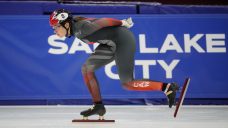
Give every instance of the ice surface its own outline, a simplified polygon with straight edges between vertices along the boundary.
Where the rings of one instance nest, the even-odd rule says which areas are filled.
[[[106,119],[114,119],[117,121],[114,123],[72,123],[71,120],[76,118],[81,119],[81,116],[79,115],[80,111],[87,109],[92,106],[0,106],[0,128],[228,128],[228,106],[183,106],[176,118],[173,117],[174,108],[170,109],[166,106],[156,106],[150,105],[152,106],[106,106],[107,112],[105,116]],[[90,118],[97,118],[97,116],[94,116]]]

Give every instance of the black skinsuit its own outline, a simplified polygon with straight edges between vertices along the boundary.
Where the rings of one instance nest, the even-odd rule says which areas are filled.
[[[154,91],[152,90],[160,91],[164,91],[167,96],[169,103],[170,108],[175,102],[176,91],[178,90],[177,84],[173,83],[165,83],[146,79],[138,80],[134,80],[133,75],[134,63],[135,43],[135,39],[131,31],[129,31],[126,27],[122,27],[122,22],[118,20],[107,18],[103,18],[99,19],[87,19],[79,21],[73,22],[72,30],[72,34],[87,43],[92,42],[96,42],[101,44],[96,48],[94,53],[89,57],[85,63],[82,68],[83,77],[86,84],[93,98],[93,102],[96,104],[102,103],[100,92],[99,85],[94,73],[95,70],[109,63],[114,60],[115,60],[117,67],[119,76],[123,87],[129,90],[140,91]],[[88,111],[87,111],[80,113],[85,116]]]
[[[94,71],[103,66],[109,63],[114,60],[115,60],[117,67],[119,76],[122,84],[133,80],[134,59],[135,47],[135,40],[134,36],[131,31],[126,28],[121,26],[122,22],[118,20],[107,18],[102,18],[100,19],[87,19],[79,21],[74,21],[72,25],[72,34],[86,43],[93,42],[100,43],[98,47],[96,48],[94,53],[89,57],[83,66],[82,69],[84,80],[89,90],[92,95],[94,102],[101,101],[101,99],[98,81],[97,81],[95,76]]]

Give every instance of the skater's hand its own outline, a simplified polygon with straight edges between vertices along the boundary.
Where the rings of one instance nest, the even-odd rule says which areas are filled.
[[[129,28],[131,28],[134,24],[131,17],[130,17],[127,19],[120,20],[122,21],[122,26]]]

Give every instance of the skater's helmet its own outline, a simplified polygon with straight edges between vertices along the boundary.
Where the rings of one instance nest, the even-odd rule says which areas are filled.
[[[51,25],[52,27],[58,24],[62,25],[63,26],[65,22],[70,21],[74,18],[73,17],[72,14],[68,11],[64,9],[57,9],[59,10],[55,10],[50,16],[50,20],[49,18],[50,27]]]

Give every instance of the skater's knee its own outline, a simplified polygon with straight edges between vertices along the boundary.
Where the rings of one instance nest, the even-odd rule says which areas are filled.
[[[129,90],[129,89],[131,85],[131,81],[133,81],[133,78],[129,77],[123,77],[125,78],[121,77],[120,76],[120,80],[122,84],[123,89]]]
[[[93,72],[94,72],[94,66],[90,65],[84,64],[81,69],[83,75]]]

